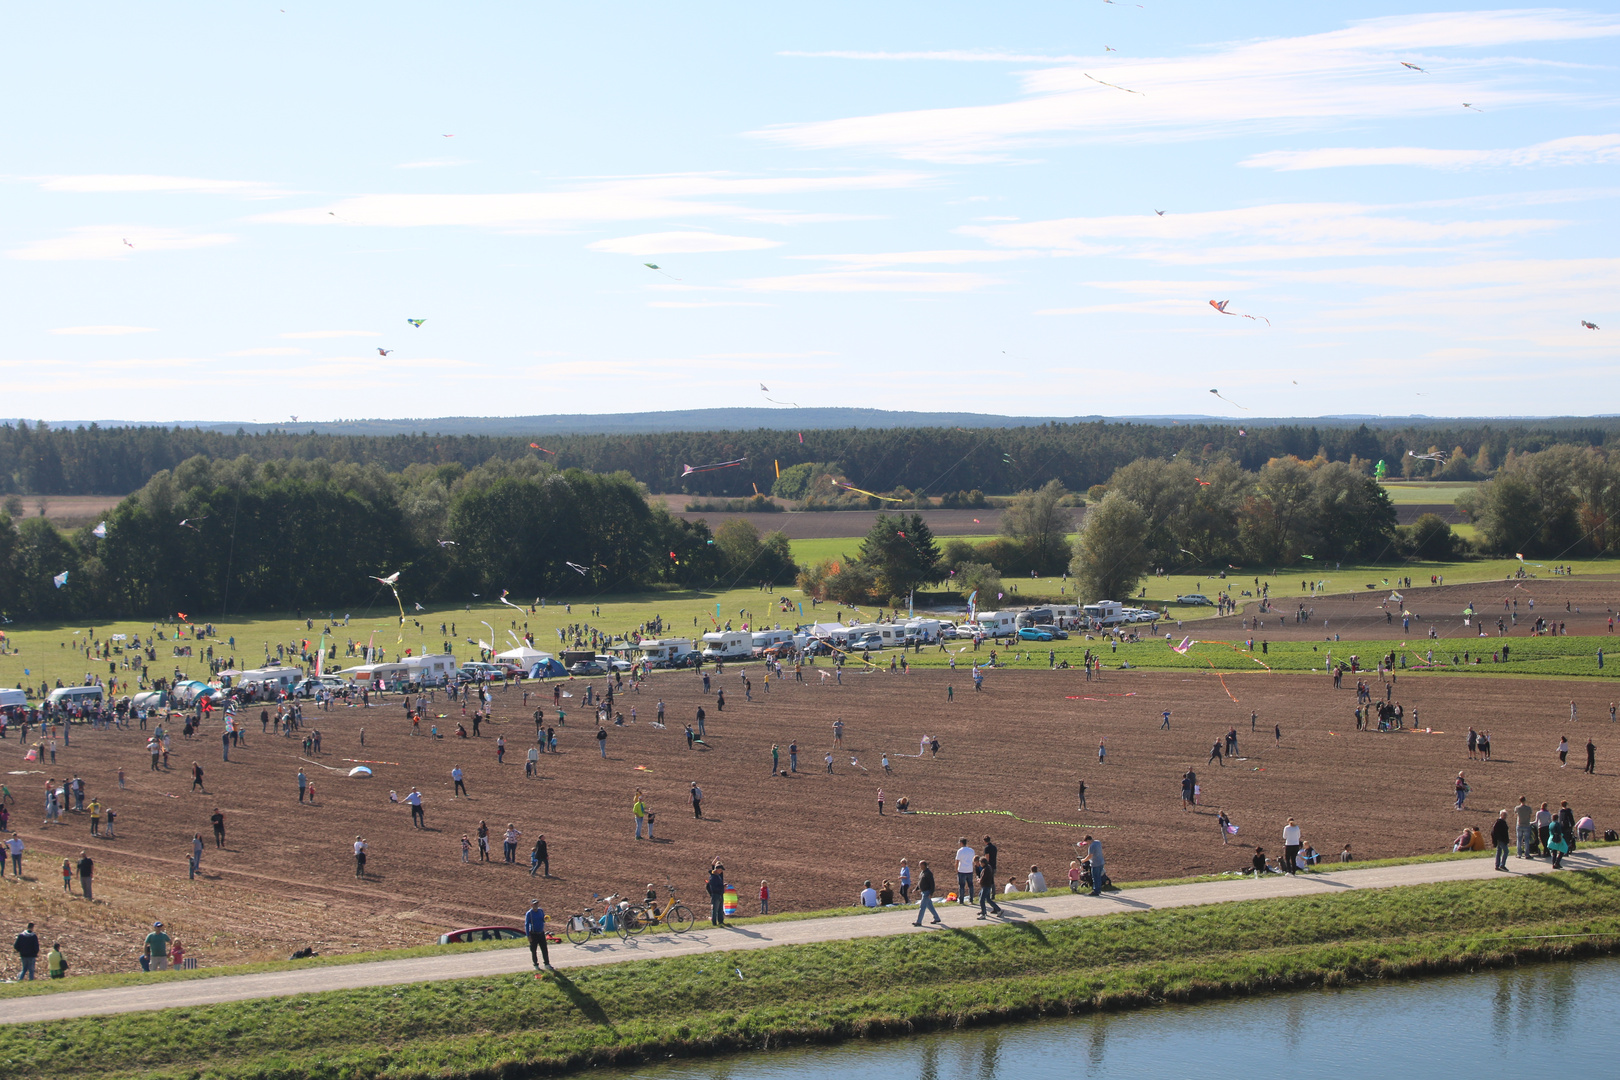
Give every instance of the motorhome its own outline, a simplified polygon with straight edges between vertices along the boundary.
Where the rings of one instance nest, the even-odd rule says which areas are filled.
[[[457,680],[457,661],[452,654],[426,654],[426,655],[402,658],[399,663],[412,672],[408,680],[418,686],[445,686]]]
[[[1079,625],[1082,614],[1080,605],[1051,605],[1050,610],[1052,611],[1055,623],[1061,628],[1072,629]]]
[[[909,641],[925,644],[933,644],[940,640],[941,630],[940,620],[934,619],[919,618],[910,620],[905,625]]]
[[[58,708],[70,708],[74,707],[87,708],[101,705],[105,698],[103,686],[70,686],[51,690],[46,700],[48,704]]]
[[[303,670],[296,667],[273,664],[263,668],[240,671],[231,676],[228,686],[243,688],[259,688],[275,692],[288,691],[305,677]]]
[[[1011,636],[1016,634],[1017,628],[1015,613],[1008,611],[997,611],[993,612],[979,612],[974,619],[983,635],[992,637]]]
[[[1016,614],[1015,620],[1018,628],[1034,626],[1048,626],[1054,624],[1055,618],[1053,610],[1049,607],[1035,607],[1024,609]]]
[[[1109,627],[1122,624],[1126,619],[1121,601],[1100,600],[1084,606],[1083,613],[1088,622],[1099,627]]]
[[[874,623],[851,624],[847,630],[847,648],[854,650],[867,649],[880,649],[884,647],[884,641],[882,631],[884,624]]]
[[[653,667],[679,667],[688,665],[694,655],[694,642],[689,639],[647,639],[639,643],[639,650],[642,658]]]
[[[766,650],[794,643],[794,633],[789,630],[772,629],[753,632],[751,639],[752,652],[756,656],[763,655]]]
[[[703,658],[709,660],[743,659],[752,656],[752,634],[747,631],[718,631],[702,635],[703,648],[702,653]]]

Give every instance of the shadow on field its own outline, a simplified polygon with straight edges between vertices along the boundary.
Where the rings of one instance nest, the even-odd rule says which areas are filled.
[[[593,997],[582,990],[561,970],[552,973],[558,988],[583,1015],[594,1023],[611,1029],[612,1025],[606,1013]]]

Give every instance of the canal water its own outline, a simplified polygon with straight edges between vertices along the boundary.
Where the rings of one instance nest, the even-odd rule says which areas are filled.
[[[629,1070],[592,1070],[638,1080],[1056,1080],[1079,1077],[1127,1077],[1133,1080],[1430,1080],[1439,1076],[1486,1080],[1557,1074],[1584,1077],[1620,1076],[1620,959],[1601,959],[1424,980],[1285,994],[895,1039],[739,1055],[699,1062],[678,1062]]]

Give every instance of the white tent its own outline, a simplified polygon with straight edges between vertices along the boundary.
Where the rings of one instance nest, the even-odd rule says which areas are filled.
[[[552,654],[548,653],[525,646],[521,646],[497,654],[495,659],[511,663],[526,670],[532,668],[534,664],[552,659]]]

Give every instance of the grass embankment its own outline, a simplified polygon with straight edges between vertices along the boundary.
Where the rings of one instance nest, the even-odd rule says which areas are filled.
[[[12,1074],[66,1077],[465,1077],[568,1072],[591,1066],[837,1040],[1267,991],[1330,985],[1620,951],[1620,871],[1596,871],[1259,901],[1055,922],[1017,924],[589,968],[538,981],[524,974],[0,1028],[0,1063]]]

